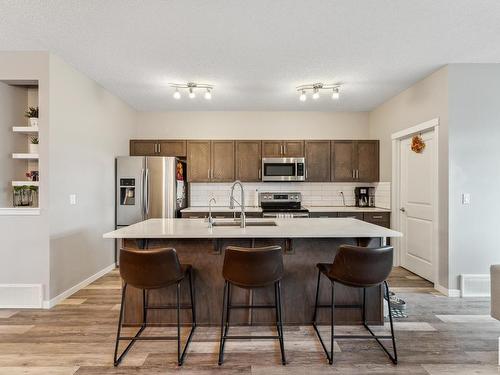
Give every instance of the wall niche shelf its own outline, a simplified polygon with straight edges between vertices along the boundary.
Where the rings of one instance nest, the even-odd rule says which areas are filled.
[[[13,159],[17,159],[34,160],[38,160],[39,158],[39,154],[37,153],[13,153],[12,156]]]
[[[26,186],[34,186],[38,187],[39,185],[39,181],[12,181],[12,185],[13,187]]]
[[[39,130],[38,126],[14,126],[13,128],[12,126],[12,131],[16,133],[31,134],[38,134]]]

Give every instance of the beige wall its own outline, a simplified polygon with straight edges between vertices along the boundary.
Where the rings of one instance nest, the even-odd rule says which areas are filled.
[[[39,94],[40,116],[39,122],[40,134],[40,144],[39,148],[40,160],[40,216],[6,216],[0,213],[0,237],[2,241],[2,260],[0,264],[0,284],[41,284],[44,292],[44,298],[48,297],[49,273],[49,248],[48,233],[49,229],[48,206],[48,187],[49,165],[48,161],[49,137],[49,68],[49,54],[45,52],[0,52],[0,80],[39,80]]]
[[[132,137],[135,118],[135,111],[121,100],[112,95],[95,82],[82,74],[57,57],[50,55],[50,110],[51,116],[50,131],[50,163],[51,167],[50,184],[50,299],[114,263],[114,242],[102,239],[102,234],[114,229],[114,156],[128,154],[128,140]],[[76,205],[69,205],[69,194],[76,194]]]
[[[448,288],[448,67],[443,67],[386,102],[374,110],[369,115],[370,138],[380,139],[380,165],[381,181],[391,181],[392,165],[392,144],[391,135],[396,132],[435,118],[439,118],[439,217],[439,245],[440,249],[439,260],[439,285]]]
[[[139,112],[138,116],[135,137],[140,138],[216,139],[336,139],[367,138],[369,134],[368,123],[368,113],[298,112],[214,112]]]

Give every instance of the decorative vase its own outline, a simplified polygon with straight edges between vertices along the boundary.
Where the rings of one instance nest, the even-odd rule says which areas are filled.
[[[34,144],[30,143],[29,146],[29,153],[33,154],[37,154],[38,152],[38,144]]]
[[[30,117],[29,119],[31,128],[32,127],[34,127],[38,126],[38,118],[34,117]]]

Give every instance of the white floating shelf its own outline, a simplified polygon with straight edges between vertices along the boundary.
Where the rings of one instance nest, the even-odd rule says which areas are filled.
[[[39,181],[12,181],[12,186],[39,186]]]
[[[15,126],[12,128],[13,132],[19,133],[30,134],[35,134],[39,132],[39,130],[38,126]]]
[[[39,159],[39,155],[38,153],[34,154],[30,153],[13,153],[12,156],[13,159],[20,159],[37,160]]]

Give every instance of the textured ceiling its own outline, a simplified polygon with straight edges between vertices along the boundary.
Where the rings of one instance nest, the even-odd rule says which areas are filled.
[[[146,1],[114,0],[0,1],[0,50],[50,50],[139,110],[285,110],[364,111],[372,109],[384,101],[445,64],[461,62],[500,62],[500,1],[496,0],[336,0],[152,0]],[[314,102],[309,98],[305,103],[299,102],[294,86],[317,81],[344,83],[340,101],[334,103],[327,94]],[[213,100],[207,103],[200,94],[195,100],[174,100],[167,82],[197,81],[216,85]]]

